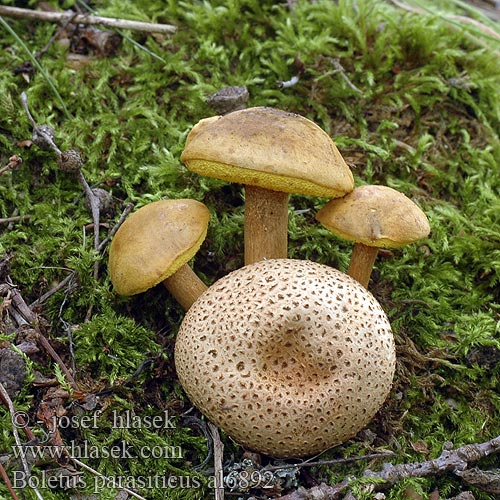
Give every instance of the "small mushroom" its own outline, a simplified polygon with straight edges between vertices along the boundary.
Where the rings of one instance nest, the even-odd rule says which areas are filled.
[[[386,399],[391,387],[395,368],[395,351],[393,335],[387,317],[376,299],[355,280],[335,269],[306,260],[271,259],[261,261],[234,271],[217,281],[197,300],[186,314],[177,337],[175,349],[175,365],[179,379],[191,401],[213,422],[246,448],[275,457],[289,458],[315,454],[346,441],[367,425]]]
[[[347,240],[355,242],[347,274],[354,278],[367,288],[373,267],[379,248],[397,248],[414,242],[427,236],[430,231],[428,219],[421,209],[412,201],[402,193],[387,186],[375,185],[364,185],[356,188],[350,193],[342,198],[331,200],[317,213],[317,220],[335,234]]]
[[[208,288],[187,264],[194,256],[200,247],[206,236],[209,220],[209,212],[207,207],[198,201],[187,199],[158,201],[144,206],[127,218],[117,231],[110,246],[109,257],[109,268],[111,279],[117,293],[128,296],[143,292],[162,282],[185,310]]]
[[[350,192],[354,186],[353,175],[332,140],[318,125],[299,115],[264,107],[255,107],[236,111],[222,116],[215,116],[201,120],[189,133],[181,159],[189,169],[199,174],[245,185],[245,225],[244,229],[245,263],[249,264],[265,258],[287,258],[288,203],[289,193],[335,198]]]

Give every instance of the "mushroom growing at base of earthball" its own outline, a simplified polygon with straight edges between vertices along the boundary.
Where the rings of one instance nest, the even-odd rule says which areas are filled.
[[[367,289],[379,248],[398,248],[417,241],[427,236],[430,231],[430,226],[426,215],[415,203],[402,193],[390,187],[379,185],[364,185],[356,188],[344,197],[332,200],[319,210],[316,217],[319,222],[333,233],[342,238],[355,242],[347,274],[355,279]]]
[[[206,237],[210,215],[208,209],[203,203],[190,199],[170,199],[151,203],[142,207],[127,218],[117,231],[110,246],[109,259],[109,273],[117,294],[129,296],[141,293],[161,283],[169,290],[183,308],[187,310],[204,291],[208,288],[194,272],[188,264],[197,252]]]

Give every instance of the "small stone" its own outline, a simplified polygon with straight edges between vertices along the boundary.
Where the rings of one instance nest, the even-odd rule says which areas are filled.
[[[249,99],[249,93],[246,86],[231,86],[227,87],[224,87],[208,97],[207,102],[215,111],[221,114],[224,114],[245,108],[246,104]]]
[[[25,362],[23,356],[9,348],[0,349],[0,382],[4,387],[11,399],[15,398],[22,388],[25,380],[26,372]]]

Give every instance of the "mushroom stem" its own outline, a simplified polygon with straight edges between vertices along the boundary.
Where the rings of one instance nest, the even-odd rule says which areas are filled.
[[[378,247],[368,246],[358,242],[354,246],[352,251],[351,258],[347,274],[356,280],[366,288],[368,288],[369,281],[378,252]]]
[[[176,299],[186,312],[197,299],[207,288],[207,287],[195,273],[188,264],[184,264],[172,275],[167,278],[163,281],[164,285]]]
[[[245,266],[264,259],[287,258],[288,228],[288,206],[289,194],[253,186],[245,185],[245,217],[244,228]]]

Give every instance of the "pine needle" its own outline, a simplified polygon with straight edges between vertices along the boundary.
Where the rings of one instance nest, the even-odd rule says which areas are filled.
[[[13,36],[16,41],[22,48],[28,56],[33,64],[44,78],[54,94],[60,105],[67,119],[71,119],[72,118],[63,100],[54,83],[47,72],[44,69],[40,63],[36,58],[31,51],[23,41],[7,22],[0,16],[0,24]]]

